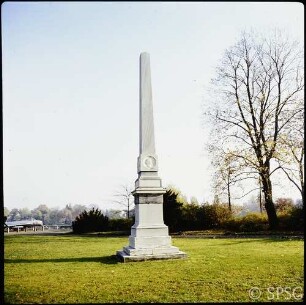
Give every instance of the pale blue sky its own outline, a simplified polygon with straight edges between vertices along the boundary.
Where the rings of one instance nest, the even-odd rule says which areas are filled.
[[[103,208],[113,208],[110,199],[121,183],[133,183],[137,179],[139,79],[139,56],[142,51],[150,52],[155,126],[156,147],[159,158],[160,175],[164,186],[172,184],[178,187],[187,197],[196,196],[199,201],[211,199],[209,160],[203,149],[207,133],[202,123],[201,106],[205,102],[206,90],[225,49],[234,43],[243,30],[267,31],[276,27],[286,30],[293,37],[302,40],[304,36],[304,8],[301,3],[277,2],[268,3],[175,2],[5,2],[2,6],[3,130],[4,194],[5,206],[33,208],[40,204],[63,207],[66,203],[79,204],[96,204]],[[279,191],[280,196],[289,195],[288,191]]]

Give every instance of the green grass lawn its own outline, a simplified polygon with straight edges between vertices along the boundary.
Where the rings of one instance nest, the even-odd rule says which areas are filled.
[[[249,288],[259,287],[261,295],[256,301],[283,300],[295,301],[301,298],[301,288],[293,289],[304,286],[303,259],[303,240],[285,240],[274,238],[209,239],[173,238],[173,244],[188,254],[188,259],[150,261],[126,263],[119,263],[114,256],[116,250],[121,250],[128,242],[128,237],[108,237],[64,235],[60,236],[16,235],[5,235],[4,283],[5,303],[93,303],[118,302],[197,302],[250,301]],[[286,293],[281,290],[287,288]]]

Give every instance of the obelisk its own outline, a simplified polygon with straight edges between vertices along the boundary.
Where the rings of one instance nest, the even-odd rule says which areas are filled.
[[[154,125],[150,66],[150,58],[148,53],[145,52],[140,54],[140,67],[139,124],[139,154],[137,162],[138,177],[135,183],[135,190],[132,192],[135,200],[135,222],[131,229],[131,233],[129,237],[129,245],[125,247],[121,251],[117,251],[117,256],[122,262],[158,259],[183,258],[187,255],[176,247],[171,245],[171,238],[168,232],[168,227],[164,224],[163,217],[163,195],[166,191],[162,186],[161,180],[158,174],[158,159],[155,150]]]

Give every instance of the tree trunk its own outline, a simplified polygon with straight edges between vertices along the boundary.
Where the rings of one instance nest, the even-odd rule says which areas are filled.
[[[304,185],[303,183],[301,192],[302,202],[302,206],[304,206]]]
[[[260,187],[259,199],[260,211],[261,215],[263,212],[262,197],[261,191],[262,192],[261,188]]]
[[[229,210],[231,211],[232,210],[231,207],[231,200],[230,187],[229,182],[227,186],[228,190],[228,202]]]
[[[130,204],[129,200],[130,200],[128,197],[127,211],[127,219],[129,219],[130,214],[129,216],[130,213],[129,209],[130,211]]]
[[[300,189],[302,202],[302,206],[304,206],[304,181],[303,168],[302,163],[301,161],[300,168],[300,175],[299,173],[300,178],[300,182],[301,186]]]
[[[261,176],[265,202],[265,208],[267,213],[269,224],[269,228],[273,230],[277,228],[279,223],[278,220],[275,207],[273,202],[272,193],[272,185],[269,173],[269,165],[267,165],[262,171]]]
[[[262,185],[260,175],[259,178],[259,201],[260,213],[263,213],[262,200]]]

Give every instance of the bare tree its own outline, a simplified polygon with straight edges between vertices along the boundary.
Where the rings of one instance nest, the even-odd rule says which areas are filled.
[[[118,191],[114,194],[114,197],[116,197],[116,201],[115,199],[114,202],[124,206],[125,208],[126,206],[127,218],[130,218],[130,215],[131,209],[134,203],[134,198],[132,194],[132,192],[133,188],[130,185],[126,184],[122,184],[124,185],[120,185],[120,187]]]
[[[253,178],[252,173],[248,171],[236,156],[230,151],[224,151],[221,146],[219,149],[215,146],[214,148],[210,147],[211,151],[210,153],[212,157],[212,164],[214,168],[213,185],[215,195],[219,195],[226,194],[227,198],[228,205],[230,212],[232,209],[232,199],[238,199],[244,197],[241,194],[240,197],[233,197],[233,188],[237,189],[238,188],[240,189],[240,193],[243,192],[243,188],[241,182],[247,179]]]
[[[233,148],[236,157],[244,161],[246,165],[257,171],[260,176],[264,195],[265,208],[268,216],[270,228],[274,230],[278,225],[278,220],[272,196],[272,188],[271,175],[276,171],[272,167],[271,161],[275,158],[281,136],[287,133],[289,126],[303,110],[303,91],[304,87],[303,68],[303,55],[299,48],[298,43],[290,41],[282,36],[281,32],[276,32],[271,37],[267,39],[251,34],[244,33],[240,41],[226,51],[222,63],[217,69],[217,77],[213,82],[217,93],[213,111],[209,113],[214,117],[214,126],[218,129],[219,135],[228,141],[227,145]]]
[[[280,138],[280,148],[278,154],[276,156],[278,163],[279,167],[285,174],[289,180],[299,191],[301,195],[302,202],[304,205],[304,112],[302,112],[299,119],[290,126],[290,132]]]

